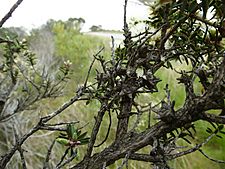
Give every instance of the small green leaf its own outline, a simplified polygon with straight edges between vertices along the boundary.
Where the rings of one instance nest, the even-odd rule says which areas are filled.
[[[182,139],[186,141],[187,143],[191,144],[191,142],[187,139],[183,137]]]
[[[215,124],[212,122],[208,122],[216,129],[217,128]]]
[[[85,133],[78,135],[78,139],[77,137],[78,140],[85,138],[85,137],[87,133],[86,131]]]
[[[225,132],[224,131],[220,131],[220,133],[225,134]]]
[[[189,134],[186,133],[180,133],[179,138],[183,138]]]
[[[88,144],[89,143],[89,139],[91,138],[85,138],[80,140],[82,146],[83,145]]]
[[[206,132],[210,133],[214,132],[209,128],[208,129],[207,127]]]
[[[56,141],[61,144],[64,145],[69,145],[69,140],[68,140],[64,138],[57,138]]]
[[[68,124],[67,127],[67,133],[70,139],[71,138],[74,140],[78,139],[77,138],[77,130],[74,125],[70,124]]]
[[[218,128],[220,132],[224,127],[224,125],[219,125]]]
[[[216,135],[217,137],[222,139],[223,137],[219,135]]]

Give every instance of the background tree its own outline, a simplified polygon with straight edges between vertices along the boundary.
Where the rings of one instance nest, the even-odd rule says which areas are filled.
[[[14,155],[17,150],[20,154],[22,165],[26,169],[26,159],[21,148],[26,140],[37,131],[44,129],[63,131],[55,140],[65,146],[66,150],[56,167],[60,168],[69,163],[74,165],[70,168],[89,169],[96,169],[109,167],[117,161],[123,158],[117,168],[127,167],[130,160],[142,161],[147,162],[154,168],[166,169],[171,167],[169,162],[175,159],[197,151],[207,158],[224,166],[224,156],[216,160],[205,153],[203,146],[215,137],[222,138],[225,121],[224,112],[225,82],[225,64],[223,40],[224,24],[223,1],[205,1],[187,0],[158,3],[152,6],[152,14],[146,22],[146,31],[133,35],[130,31],[126,19],[126,12],[127,0],[125,0],[124,11],[124,47],[112,48],[111,60],[106,60],[101,54],[102,49],[94,56],[86,78],[84,84],[77,89],[75,96],[52,113],[40,118],[37,124],[29,131],[20,137],[15,133],[16,142],[1,158],[0,165],[3,169]],[[85,101],[87,105],[95,101],[99,106],[99,112],[91,112],[95,121],[89,138],[71,123],[62,129],[56,128],[57,124],[53,125],[49,121],[57,116],[74,103],[80,101]],[[13,46],[7,46],[5,50],[6,61],[5,65],[9,67],[8,71],[12,84],[16,83],[17,74],[23,71],[16,72],[10,60],[15,60],[13,52],[20,53],[21,50],[15,50],[19,43],[14,41]],[[165,80],[158,75],[159,71],[172,72],[175,77],[173,81],[181,85],[185,93],[185,98],[178,106],[177,92],[171,90],[170,82]],[[76,162],[71,161],[78,155],[79,146],[89,142],[81,161]],[[96,71],[96,77],[94,82],[88,81],[93,65],[97,60],[100,66]],[[109,123],[103,140],[97,143],[97,138],[107,118]],[[48,165],[55,141],[52,142],[44,161],[44,168],[48,168]],[[206,137],[201,140],[193,140],[199,135],[199,130],[204,130]],[[208,127],[203,129],[197,124],[198,120],[208,122]],[[213,10],[211,18],[207,17],[209,8]],[[12,44],[7,40],[2,39],[2,43]],[[153,98],[157,96],[162,96],[158,101]],[[112,130],[112,124],[116,125],[116,130]],[[181,140],[186,142],[185,146],[181,145]],[[66,68],[71,64],[65,62]],[[67,156],[70,149],[72,154]],[[109,141],[108,137],[115,138]],[[15,105],[20,105],[18,100]],[[18,49],[24,49],[22,45]],[[165,85],[160,88],[160,84]]]

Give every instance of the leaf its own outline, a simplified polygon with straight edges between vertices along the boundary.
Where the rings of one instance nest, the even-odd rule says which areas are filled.
[[[223,137],[219,135],[216,135],[217,137],[222,139]]]
[[[86,131],[85,133],[78,135],[78,139],[77,137],[78,140],[85,138],[85,137],[87,133]]]
[[[89,100],[87,100],[86,105],[87,105],[92,101]]]
[[[213,132],[216,134],[217,134],[219,130],[217,129]]]
[[[67,146],[65,145],[69,145],[69,140],[64,138],[57,138],[56,141],[61,144]]]
[[[209,128],[207,126],[206,132],[210,133],[210,134],[214,132]]]
[[[188,139],[184,138],[181,138],[187,142],[187,143],[191,144],[191,143]]]
[[[81,143],[80,145],[84,145],[89,143],[89,139],[91,138],[86,138],[79,140]]]
[[[192,123],[191,127],[196,134],[196,132],[195,125],[193,124]]]
[[[212,122],[208,122],[216,129],[217,128],[215,124]]]
[[[182,138],[188,135],[187,133],[180,133],[179,138]]]
[[[187,129],[186,131],[190,134],[187,134],[192,138],[194,139],[194,137],[190,130]]]
[[[224,131],[220,131],[220,133],[225,134],[225,132]]]
[[[219,125],[218,128],[219,132],[220,131],[224,128],[224,125]]]
[[[60,133],[60,137],[66,137],[67,135],[68,134],[62,133]]]
[[[77,130],[77,135],[80,136],[81,134],[81,130]]]
[[[74,125],[70,124],[68,124],[67,127],[67,132],[68,136],[74,140],[77,140],[77,135],[78,137],[77,130]]]

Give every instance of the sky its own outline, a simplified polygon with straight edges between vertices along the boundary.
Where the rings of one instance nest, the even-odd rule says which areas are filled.
[[[80,17],[84,18],[86,22],[84,26],[84,30],[87,31],[93,25],[101,25],[105,29],[110,29],[121,30],[123,27],[123,16],[124,0],[23,0],[23,1],[13,14],[11,18],[3,25],[7,27],[12,26],[24,27],[28,29],[38,27],[43,24],[49,19],[62,20],[66,20],[71,17],[79,18]],[[142,19],[147,17],[148,9],[144,6],[138,3],[134,0],[130,0],[128,3],[127,14],[128,18],[135,18]],[[0,20],[8,12],[11,7],[17,0],[0,0]]]

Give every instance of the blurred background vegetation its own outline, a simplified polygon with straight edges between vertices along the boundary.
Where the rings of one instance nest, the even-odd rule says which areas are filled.
[[[94,55],[104,46],[104,51],[100,54],[107,59],[111,56],[111,42],[110,35],[114,36],[111,30],[108,37],[96,35],[89,33],[82,33],[81,30],[85,20],[81,18],[71,18],[66,21],[60,21],[50,20],[39,28],[27,32],[21,28],[10,27],[12,28],[2,28],[0,31],[0,36],[9,36],[27,40],[30,48],[36,54],[39,67],[53,73],[60,64],[68,60],[72,63],[72,72],[69,80],[61,97],[43,100],[32,107],[32,109],[23,112],[13,117],[8,123],[16,121],[15,126],[20,130],[22,134],[27,132],[31,126],[39,120],[39,117],[54,111],[55,109],[73,96],[78,88],[85,80],[87,72]],[[29,139],[25,144],[26,155],[28,168],[33,168],[35,163],[35,168],[41,168],[48,148],[58,134],[54,132],[39,131]],[[59,116],[54,119],[54,122],[71,121],[80,121],[78,127],[84,127],[90,134],[94,121],[94,117],[99,110],[99,106],[97,102],[93,101],[86,106],[86,102],[80,102],[73,105]],[[182,85],[177,84],[176,78],[179,76],[171,71],[161,69],[157,75],[163,81],[158,85],[159,93],[144,96],[139,98],[143,103],[156,102],[160,100],[165,96],[164,92],[164,88],[167,82],[171,91],[171,96],[176,102],[177,109],[184,103],[184,89]],[[171,162],[170,165],[175,169],[223,169],[224,165],[217,164],[207,159],[197,152]],[[215,138],[203,149],[211,156],[218,159],[225,160],[225,143],[223,139]],[[2,155],[11,145],[13,138],[10,137],[10,132],[12,132],[11,125],[5,123],[0,126],[0,151]],[[199,143],[209,135],[205,130],[209,124],[201,122],[196,122],[198,134],[192,144]],[[52,166],[55,166],[57,162],[63,154],[66,148],[57,143],[54,149],[51,161]],[[100,143],[105,137],[109,123],[106,115],[96,143]],[[129,169],[139,169],[152,168],[149,164],[142,162],[133,161],[129,162]],[[112,142],[115,131],[116,120],[112,122],[111,139],[107,140],[100,149],[96,147],[95,152],[97,152],[104,148]],[[17,153],[8,166],[9,169],[20,168],[18,160]],[[148,117],[142,116],[139,128],[147,128]],[[179,70],[180,66],[188,68],[188,65],[181,65],[174,62],[175,69]],[[86,147],[79,148],[79,154],[81,158]],[[110,166],[111,169],[117,168],[121,161]],[[195,87],[196,92],[201,92],[202,87],[197,85]],[[90,75],[93,81],[95,77],[95,71],[92,71]],[[100,32],[102,28],[91,27],[93,31],[96,28]],[[150,152],[147,148],[140,151]],[[180,142],[180,145],[186,145],[186,142]],[[0,47],[0,58],[3,49]],[[96,63],[94,70],[99,68]],[[122,39],[119,39],[119,40],[122,45]],[[118,47],[119,43],[115,45]],[[104,30],[102,32],[108,32]]]

